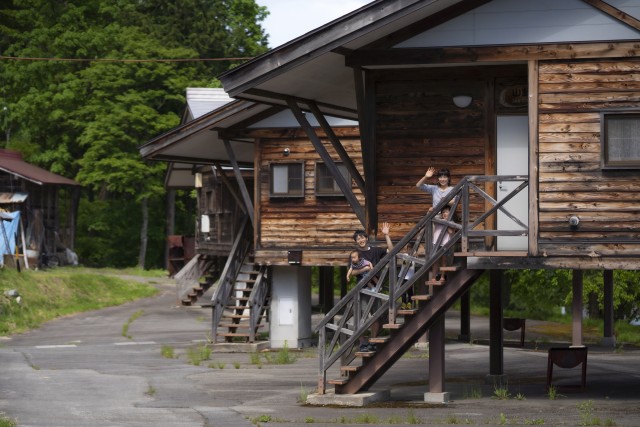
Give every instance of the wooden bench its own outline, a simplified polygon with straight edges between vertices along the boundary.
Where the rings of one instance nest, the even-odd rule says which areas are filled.
[[[546,388],[548,391],[552,383],[553,365],[556,365],[562,368],[570,369],[582,364],[581,383],[579,386],[565,386],[562,388],[569,388],[585,390],[586,386],[586,380],[587,358],[588,348],[584,346],[579,347],[553,347],[548,350],[548,358],[547,375]]]
[[[520,344],[523,348],[525,340],[525,331],[526,319],[520,318],[503,318],[503,328],[508,331],[515,331],[521,328]]]

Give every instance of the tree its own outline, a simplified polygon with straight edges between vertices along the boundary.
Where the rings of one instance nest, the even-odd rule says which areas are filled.
[[[266,50],[267,39],[260,25],[267,12],[252,0],[142,0],[134,2],[122,0],[74,0],[63,2],[40,0],[14,0],[0,5],[0,48],[5,55],[26,58],[48,58],[101,59],[90,61],[69,61],[55,60],[37,61],[0,60],[1,96],[0,107],[7,106],[3,130],[12,136],[8,146],[21,150],[27,160],[79,181],[86,190],[80,206],[94,215],[80,215],[86,222],[96,219],[96,212],[88,206],[99,200],[103,209],[140,208],[141,225],[149,223],[145,206],[158,206],[163,193],[162,181],[165,165],[143,162],[136,151],[139,145],[179,124],[186,87],[219,85],[214,76],[233,65],[228,61],[164,62],[157,59],[242,57],[258,55]],[[139,233],[113,234],[113,228],[129,226],[105,216],[99,228],[88,225],[81,227],[90,236],[79,235],[79,241],[86,243],[99,232],[105,236],[93,240],[112,247],[126,248],[139,246],[138,264],[145,265],[144,235],[136,246],[131,238]],[[96,245],[77,244],[78,251],[95,262]],[[102,246],[100,253],[111,253]],[[151,209],[151,216],[160,215]],[[104,262],[115,262],[112,257]]]

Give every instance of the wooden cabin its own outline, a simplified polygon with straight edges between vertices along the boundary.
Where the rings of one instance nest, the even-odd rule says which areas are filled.
[[[280,265],[286,253],[291,268],[340,265],[349,247],[352,228],[365,228],[376,241],[380,222],[392,222],[392,239],[399,244],[369,276],[395,270],[402,259],[418,263],[416,277],[407,285],[389,273],[390,291],[386,297],[378,296],[383,308],[369,314],[371,319],[389,315],[390,338],[372,358],[348,353],[373,322],[355,309],[360,298],[368,295],[362,282],[335,306],[319,326],[321,361],[318,392],[323,394],[327,384],[334,384],[336,393],[352,393],[369,388],[426,329],[430,331],[430,394],[436,402],[445,399],[444,370],[443,313],[456,299],[464,296],[481,270],[492,270],[492,290],[500,287],[500,271],[507,268],[559,268],[574,269],[573,346],[581,345],[581,269],[602,269],[605,273],[605,293],[611,302],[612,269],[640,269],[638,187],[640,160],[640,88],[636,79],[640,71],[640,3],[626,0],[542,0],[377,0],[219,76],[225,89],[232,98],[290,109],[307,136],[306,148],[257,142],[254,163],[256,169],[254,237],[259,263]],[[450,168],[454,180],[457,217],[454,247],[460,268],[442,288],[426,295],[417,313],[405,314],[404,322],[395,322],[399,314],[395,299],[411,285],[430,281],[428,270],[438,253],[432,249],[431,223],[443,222],[427,212],[431,200],[414,186],[429,166]],[[320,155],[345,197],[338,202],[311,196],[313,166],[305,159],[303,176],[295,159],[313,151]],[[347,138],[323,129],[330,145],[306,121],[311,116],[320,122],[327,115],[359,121],[360,150]],[[490,375],[502,376],[502,308],[499,292],[492,292],[492,331]],[[335,363],[342,363],[343,378],[327,381],[326,372]],[[614,343],[611,314],[605,321],[605,339]],[[286,166],[289,187],[273,191]],[[351,180],[345,180],[340,165],[347,165]],[[413,244],[408,256],[397,248]]]
[[[73,180],[53,173],[24,161],[20,153],[12,150],[0,149],[0,208],[6,211],[20,211],[21,231],[17,238],[20,249],[20,264],[32,268],[38,268],[44,259],[39,256],[43,250],[47,255],[47,262],[54,259],[56,263],[68,264],[74,261],[69,259],[67,250],[74,250],[77,205],[79,200],[80,184]],[[60,190],[67,191],[69,211],[63,214],[60,210]]]
[[[226,148],[229,159],[243,154],[242,141],[253,139],[254,192],[248,213],[253,225],[252,241],[256,264],[268,267],[272,285],[271,346],[279,346],[286,337],[296,345],[307,343],[301,338],[308,329],[309,268],[343,266],[354,228],[366,229],[372,242],[382,241],[378,224],[390,221],[395,248],[327,314],[318,327],[320,360],[318,392],[323,395],[332,384],[336,394],[352,394],[369,388],[413,344],[429,330],[430,373],[428,401],[444,401],[444,313],[456,300],[468,298],[468,291],[482,271],[491,270],[491,356],[489,374],[499,379],[503,376],[501,270],[515,268],[574,268],[573,346],[582,346],[581,269],[603,269],[606,297],[613,295],[612,269],[640,269],[640,225],[637,206],[640,159],[640,91],[636,80],[640,70],[640,2],[628,0],[568,0],[564,1],[490,0],[377,0],[219,76],[238,111],[249,106],[258,116],[266,111],[289,111],[306,137],[296,141],[268,138],[241,120],[217,129],[224,143],[210,145],[209,150]],[[444,221],[428,210],[432,200],[414,186],[430,166],[450,168],[455,192],[444,202],[454,204],[457,221]],[[389,334],[373,355],[357,352],[358,339],[386,315]],[[455,250],[456,266],[444,286],[435,286],[429,274],[430,266],[448,249]],[[423,288],[416,311],[402,312],[397,299],[414,285]],[[433,224],[443,224],[455,229],[455,237],[445,249],[434,248]],[[324,122],[327,116],[357,121],[359,135],[343,133]],[[320,194],[318,182],[328,171],[336,194]],[[612,310],[607,310],[604,339],[613,344]],[[415,264],[416,273],[411,280],[402,280],[402,261]],[[376,276],[386,288],[385,292],[368,292],[367,285]],[[341,378],[327,380],[327,371],[340,364]],[[461,335],[468,331],[468,312],[462,311]],[[363,299],[380,301],[360,310]]]

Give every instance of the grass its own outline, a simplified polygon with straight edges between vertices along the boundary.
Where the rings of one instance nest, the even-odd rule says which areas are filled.
[[[18,425],[17,421],[14,419],[9,418],[0,413],[0,427],[17,427]]]
[[[164,344],[161,348],[161,353],[162,357],[170,359],[176,358],[174,348],[170,346]]]
[[[494,389],[494,395],[491,397],[498,400],[508,400],[510,397],[510,392],[508,391],[508,387],[504,386],[495,386]]]
[[[26,270],[19,273],[15,270],[6,268],[0,270],[0,336],[7,336],[37,328],[46,322],[62,316],[114,306],[157,294],[158,290],[151,286],[112,275],[104,275],[97,270],[81,269],[66,267],[40,271]],[[21,304],[17,304],[14,299],[4,297],[4,290],[16,289],[22,297]]]
[[[202,362],[206,360],[210,360],[211,352],[211,348],[205,344],[200,346],[187,348],[186,352],[187,358],[188,363],[198,367]]]
[[[138,318],[144,314],[144,310],[138,310],[131,315],[127,322],[123,325],[122,330],[122,336],[123,336],[129,339],[132,339],[131,335],[128,334],[128,330],[130,325]]]

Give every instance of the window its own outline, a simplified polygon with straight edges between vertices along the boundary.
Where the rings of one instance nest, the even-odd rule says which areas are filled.
[[[602,156],[602,167],[605,169],[640,169],[640,112],[617,112],[613,113],[603,113],[602,117],[603,129],[601,136]]]
[[[343,194],[337,183],[333,177],[329,169],[325,163],[319,162],[316,165],[316,171],[315,175],[316,179],[316,195],[321,196],[342,196]],[[351,179],[346,167],[343,163],[336,163],[337,168],[347,182],[350,183]]]
[[[270,185],[270,197],[300,197],[304,196],[304,172],[303,163],[298,162],[296,163],[277,163],[271,164],[270,173],[271,182]]]

